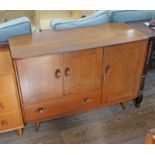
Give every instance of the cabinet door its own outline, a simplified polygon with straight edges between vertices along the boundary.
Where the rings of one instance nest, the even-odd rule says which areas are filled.
[[[105,52],[103,64],[104,66],[104,73],[103,94],[103,103],[107,104],[108,103],[115,103],[128,99],[130,99],[137,96],[139,91],[140,85],[140,81],[143,69],[145,56],[146,54],[147,41],[138,41],[140,42],[136,42],[124,44],[120,45],[112,46],[105,48]]]
[[[43,56],[32,58],[18,60],[16,61],[18,72],[22,98],[24,103],[38,102],[41,101],[47,100],[52,98],[56,98],[62,96],[62,72],[61,74],[62,68],[62,55],[54,54],[56,55],[44,56]]]
[[[64,55],[64,94],[66,95],[70,94],[79,93],[86,91],[93,90],[100,88],[101,74],[102,59],[102,55],[103,49],[101,48],[97,48],[95,49],[85,50],[81,51],[66,53]]]

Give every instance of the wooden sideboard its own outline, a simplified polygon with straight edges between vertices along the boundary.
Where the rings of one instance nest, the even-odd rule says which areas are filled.
[[[143,78],[143,70],[148,53],[147,52],[148,37],[142,33],[126,24],[120,23],[113,23],[115,24],[110,24],[71,29],[55,31],[51,30],[42,31],[42,32],[29,35],[20,36],[9,39],[11,53],[17,77],[24,120],[27,123],[32,122],[36,122],[36,127],[38,130],[39,121],[49,119],[61,117],[66,115],[88,110],[107,105],[118,103],[122,103],[128,100],[132,100],[136,101],[136,105],[139,105],[141,101],[141,82]]]
[[[8,47],[0,47],[0,133],[12,130],[18,129],[19,136],[20,135],[22,135],[23,122],[21,110],[20,106],[19,97],[18,93],[17,88],[15,73],[13,69],[13,65],[11,59],[10,52]]]

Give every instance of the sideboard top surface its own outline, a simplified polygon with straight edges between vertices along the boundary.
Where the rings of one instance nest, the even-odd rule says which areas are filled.
[[[11,52],[12,57],[13,59],[17,59],[37,56],[49,54],[52,54],[66,52],[70,52],[74,51],[94,48],[107,46],[129,42],[137,41],[147,39],[149,38],[146,35],[130,26],[128,24],[122,23],[111,23],[113,24],[108,24],[93,26],[84,27],[71,29],[59,30],[45,30],[41,32],[32,34],[19,36],[10,38],[9,41]]]
[[[147,35],[149,38],[154,39],[155,39],[155,30],[150,27],[145,25],[145,22],[150,22],[147,20],[141,20],[143,21],[139,21],[129,22],[128,24],[133,27],[137,29]]]

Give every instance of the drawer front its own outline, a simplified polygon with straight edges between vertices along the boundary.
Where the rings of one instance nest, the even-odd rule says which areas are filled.
[[[13,129],[20,127],[24,126],[23,125],[22,118],[21,120],[21,116],[18,112],[14,112],[12,113],[1,115],[0,116],[0,132],[2,132],[6,130],[10,130]]]
[[[0,97],[1,95],[12,94],[16,92],[15,82],[13,74],[8,74],[10,75],[1,75],[0,78]]]
[[[84,93],[80,95],[71,96],[67,96],[63,99],[60,99],[56,101],[47,102],[47,103],[33,105],[27,106],[24,107],[24,117],[26,122],[30,122],[32,121],[45,119],[49,117],[60,117],[66,114],[70,114],[90,109],[96,107],[98,107],[100,104],[101,95],[100,91],[94,91],[96,92],[92,92]]]
[[[11,112],[18,111],[19,108],[18,107],[19,102],[18,101],[16,94],[12,94],[14,95],[10,95],[0,96],[0,114]]]
[[[9,74],[14,72],[13,69],[12,61],[11,58],[9,48],[0,48],[0,74]]]

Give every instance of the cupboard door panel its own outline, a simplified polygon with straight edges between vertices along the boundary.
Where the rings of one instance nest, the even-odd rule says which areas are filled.
[[[129,43],[120,45],[112,46],[105,48],[105,53],[103,62],[104,64],[104,73],[103,94],[103,103],[107,104],[108,103],[115,103],[125,99],[130,99],[137,96],[139,91],[140,85],[141,74],[142,74],[144,63],[146,53],[147,41],[138,41],[140,42]]]
[[[64,93],[65,95],[83,92],[86,91],[98,89],[100,88],[101,75],[102,57],[102,53],[103,49],[101,48],[95,48],[97,49],[92,49],[74,52],[66,53],[64,55]]]
[[[17,65],[19,77],[19,79],[23,101],[25,103],[37,102],[54,98],[58,97],[62,95],[62,72],[61,74],[62,68],[62,55],[55,54],[57,55],[45,56],[37,57],[33,58],[17,60]]]

